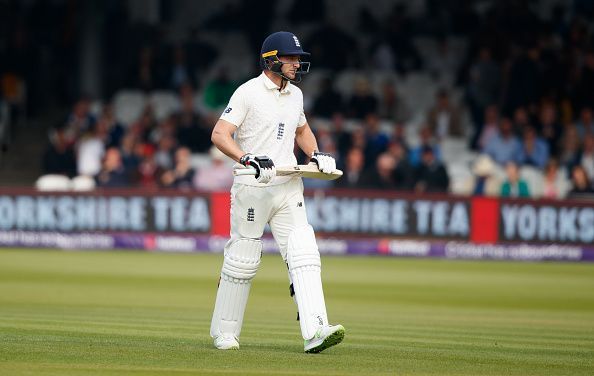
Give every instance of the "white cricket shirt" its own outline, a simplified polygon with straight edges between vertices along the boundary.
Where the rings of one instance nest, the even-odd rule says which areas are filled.
[[[303,109],[303,94],[297,86],[287,83],[284,89],[279,91],[279,87],[266,76],[263,72],[260,76],[253,78],[237,88],[220,118],[229,122],[238,127],[233,136],[240,148],[246,152],[256,155],[265,155],[271,158],[276,166],[296,165],[297,163],[294,153],[294,144],[296,128],[304,125],[306,121]],[[234,182],[254,186],[267,186],[257,182],[253,176],[236,176]],[[284,183],[291,178],[285,177],[275,177],[268,185],[275,185]]]

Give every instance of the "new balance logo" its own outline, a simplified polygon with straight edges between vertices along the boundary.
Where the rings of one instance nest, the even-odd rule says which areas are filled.
[[[254,222],[255,216],[254,212],[254,208],[249,208],[247,211],[247,221],[249,221]]]
[[[231,112],[233,110],[231,109],[233,108],[229,107],[225,109],[224,112],[225,113],[227,114]]]
[[[302,207],[303,205],[303,203],[302,202],[298,202],[297,205],[297,207]]]
[[[281,140],[283,138],[284,134],[284,123],[279,123],[278,126],[277,136],[277,140]]]

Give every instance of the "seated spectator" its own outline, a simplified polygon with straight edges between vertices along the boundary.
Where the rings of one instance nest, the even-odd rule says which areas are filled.
[[[502,184],[501,188],[500,197],[520,197],[525,198],[530,197],[528,185],[524,180],[520,178],[518,166],[516,163],[510,161],[506,165],[506,173],[507,177],[506,181]]]
[[[542,170],[549,158],[549,153],[548,144],[538,136],[533,127],[525,127],[523,137],[522,144],[518,158],[518,162],[523,165],[533,166]]]
[[[198,114],[194,107],[194,99],[192,93],[181,94],[181,108],[180,112],[176,114],[177,126],[175,137],[177,138],[180,146],[188,147],[192,152],[199,153],[204,153],[208,151],[212,144],[210,138],[212,130]]]
[[[449,185],[449,177],[443,164],[437,159],[431,146],[424,146],[421,153],[421,164],[417,167],[415,175],[415,191],[420,192],[447,192]]]
[[[393,133],[391,137],[392,142],[397,142],[403,147],[407,154],[409,152],[410,148],[407,141],[405,131],[405,124],[403,123],[398,123],[398,122],[393,124]]]
[[[122,163],[120,153],[117,148],[111,147],[105,153],[105,155],[102,168],[95,177],[96,186],[99,187],[115,188],[120,187],[126,187],[130,185],[130,181],[129,176]]]
[[[565,167],[570,171],[573,166],[579,163],[580,153],[580,146],[582,138],[580,138],[577,127],[569,123],[566,127],[560,142],[560,147],[559,158],[561,165]]]
[[[212,146],[209,152],[211,159],[211,164],[204,168],[199,169],[194,178],[194,187],[199,190],[212,191],[228,191],[233,184],[233,177],[232,168],[227,162],[232,160],[225,155],[216,147]]]
[[[594,198],[594,189],[591,184],[588,176],[585,170],[581,165],[578,165],[573,167],[571,174],[572,178],[572,189],[569,191],[568,198]]]
[[[103,122],[98,122],[92,129],[85,133],[79,141],[77,145],[77,169],[78,175],[95,176],[101,169],[101,161],[105,151],[105,141],[107,134],[106,124]]]
[[[509,118],[502,118],[500,121],[498,134],[494,137],[488,140],[483,152],[489,155],[497,163],[504,166],[507,162],[512,161],[517,162],[521,151],[521,146],[520,142],[513,132],[513,126]]]
[[[576,125],[577,127],[578,134],[581,140],[582,138],[589,134],[594,136],[594,115],[592,107],[586,106],[581,109],[580,113],[580,117]]]
[[[485,110],[485,120],[482,129],[481,133],[478,137],[477,145],[480,150],[484,150],[489,140],[497,136],[499,132],[499,111],[497,105],[489,105]]]
[[[107,138],[105,142],[107,147],[120,147],[121,141],[126,131],[123,126],[119,123],[115,117],[113,110],[113,106],[111,104],[107,104],[103,107],[101,116],[98,121],[104,121],[107,125],[108,130],[108,134]]]
[[[494,197],[499,195],[501,185],[495,171],[497,167],[493,160],[488,155],[484,154],[478,157],[474,163],[472,169],[473,176],[469,181],[465,183],[466,186],[465,191],[466,191],[473,196],[480,196],[478,197],[487,196]]]
[[[583,167],[586,173],[590,178],[590,184],[594,184],[594,135],[587,135],[584,139],[582,151],[579,160],[580,165]]]
[[[77,100],[74,105],[72,111],[69,115],[66,122],[66,135],[68,140],[73,143],[78,139],[80,135],[91,132],[96,122],[96,118],[91,112],[91,99],[87,96],[83,96]]]
[[[155,160],[155,150],[152,145],[144,144],[143,147],[144,148],[143,157],[138,168],[138,182],[141,187],[150,188],[157,188],[161,180],[161,176],[164,171],[157,164]]]
[[[562,128],[557,119],[557,111],[553,103],[546,103],[541,107],[539,119],[539,132],[541,136],[549,146],[549,153],[553,155],[558,155],[559,140],[561,139]]]
[[[42,166],[43,174],[56,174],[65,175],[69,177],[76,175],[76,160],[73,148],[66,139],[64,128],[58,128],[50,131],[50,142],[43,155]]]
[[[440,140],[447,137],[459,137],[463,136],[463,131],[461,121],[461,114],[459,109],[450,102],[449,93],[445,90],[440,90],[437,94],[436,102],[427,115],[427,123],[433,134]]]
[[[409,120],[410,114],[405,102],[397,91],[393,80],[388,79],[382,83],[382,92],[379,104],[379,116],[383,119],[387,119],[396,122],[403,122]]]
[[[382,153],[386,151],[389,141],[388,137],[380,128],[380,118],[375,114],[368,114],[365,119],[365,134],[366,140],[365,155],[366,167],[373,167],[378,156]]]
[[[543,197],[549,199],[560,199],[564,198],[567,191],[566,179],[563,174],[559,173],[559,166],[558,162],[554,159],[550,159],[545,168],[544,174],[543,191]]]
[[[139,155],[137,151],[137,145],[141,145],[132,133],[128,133],[123,137],[121,145],[120,152],[122,163],[125,169],[130,172],[137,170],[140,164],[142,159],[142,155]]]
[[[206,107],[212,110],[220,110],[222,111],[229,101],[233,93],[237,87],[236,83],[230,80],[227,73],[228,69],[227,67],[223,67],[218,70],[219,71],[214,79],[207,83],[204,89],[204,103]]]
[[[183,46],[177,45],[171,49],[171,60],[168,66],[169,71],[167,73],[168,87],[174,90],[178,90],[183,85],[188,83],[194,86],[198,83],[195,74],[196,69],[186,57],[186,52]]]
[[[530,116],[526,107],[522,106],[516,108],[513,115],[513,120],[514,130],[521,132],[527,127],[532,127],[532,122]]]
[[[195,170],[191,166],[191,154],[189,149],[184,147],[179,147],[175,153],[175,168],[164,173],[161,177],[161,181],[163,186],[172,188],[189,189],[193,187],[193,182],[195,174]]]
[[[369,82],[366,78],[360,77],[355,82],[355,90],[349,101],[348,106],[347,115],[352,118],[363,119],[368,115],[373,113],[377,113],[378,107],[378,101],[371,91]]]
[[[391,155],[394,160],[393,176],[394,188],[400,190],[412,190],[413,186],[414,171],[408,160],[404,146],[400,143],[396,141],[393,141],[389,144],[387,152]]]
[[[173,156],[176,145],[176,141],[173,137],[167,136],[162,138],[158,141],[157,148],[155,154],[155,161],[157,166],[165,170],[169,170],[173,168],[174,164]]]
[[[412,166],[419,166],[422,161],[422,151],[428,147],[431,148],[433,154],[437,161],[441,161],[441,151],[433,136],[433,134],[430,128],[426,126],[421,128],[419,133],[420,139],[420,144],[416,147],[411,149],[409,155],[409,160]]]
[[[345,157],[352,144],[352,134],[344,128],[344,116],[340,113],[335,113],[332,117],[332,122],[331,126],[333,138],[335,140],[337,151],[339,157],[338,160],[344,160]]]
[[[313,107],[312,111],[313,115],[325,118],[331,118],[336,114],[343,113],[344,109],[342,94],[333,87],[333,80],[329,77],[324,77],[320,83],[320,90],[313,103]]]
[[[361,188],[364,183],[362,180],[364,172],[364,154],[362,149],[358,147],[352,147],[348,152],[345,159],[345,165],[343,171],[343,176],[339,179],[335,180],[335,188]]]
[[[395,188],[394,176],[395,160],[389,153],[382,153],[377,159],[375,169],[368,170],[368,173],[364,174],[364,181],[363,185],[367,188],[371,189],[390,190]]]

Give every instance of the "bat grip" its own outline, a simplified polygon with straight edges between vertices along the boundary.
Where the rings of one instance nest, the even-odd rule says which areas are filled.
[[[233,172],[234,176],[243,176],[252,175],[252,176],[256,175],[257,172],[255,168],[251,167],[245,167],[247,168],[242,168],[234,169]]]

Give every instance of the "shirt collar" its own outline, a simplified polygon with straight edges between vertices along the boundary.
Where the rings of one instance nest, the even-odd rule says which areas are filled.
[[[263,72],[262,71],[261,76],[265,86],[268,90],[277,90],[280,88]],[[292,83],[288,82],[285,86],[285,88],[280,91],[281,94],[290,93],[291,89],[291,84]]]

